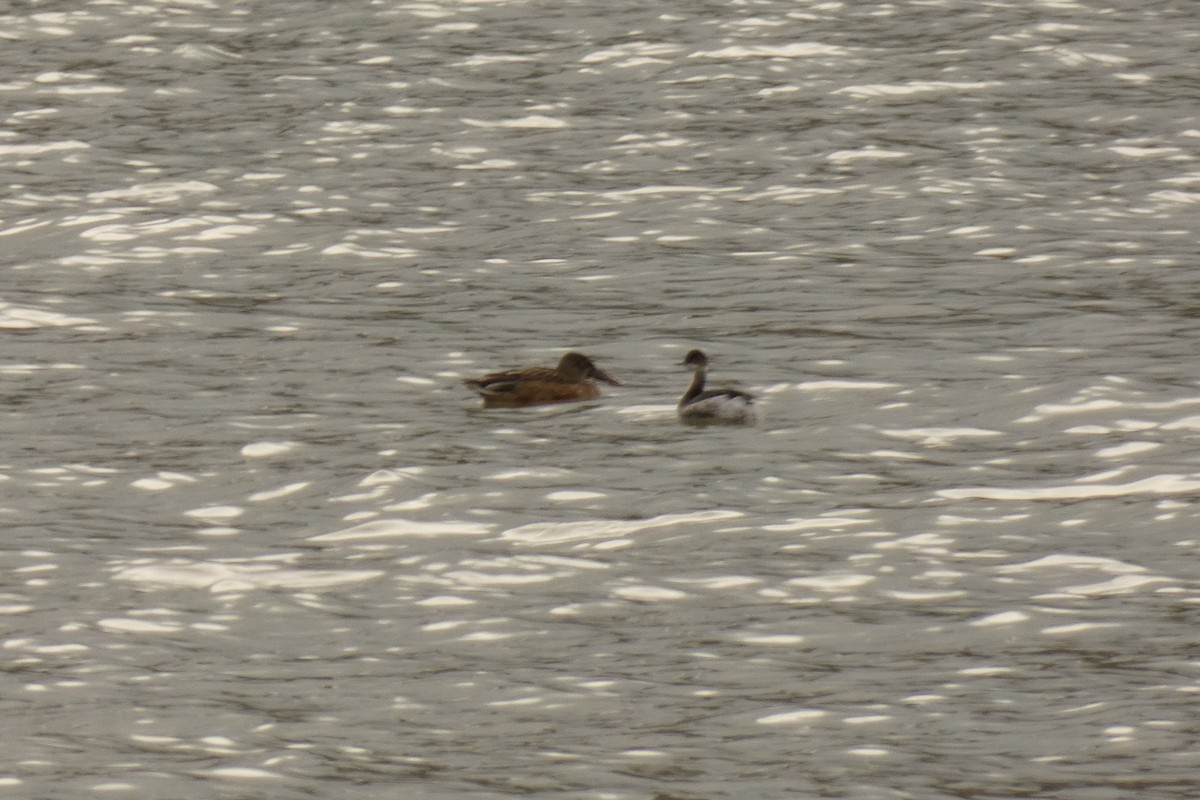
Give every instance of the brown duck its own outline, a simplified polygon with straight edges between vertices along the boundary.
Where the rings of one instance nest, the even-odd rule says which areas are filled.
[[[600,380],[620,387],[621,382],[596,366],[587,356],[574,352],[569,352],[563,355],[556,367],[531,367],[492,373],[463,381],[467,386],[482,397],[485,407],[515,407],[593,399],[601,395],[595,381]]]

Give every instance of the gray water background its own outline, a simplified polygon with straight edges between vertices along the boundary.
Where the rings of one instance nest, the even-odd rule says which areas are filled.
[[[691,800],[725,798],[1192,798],[1200,796],[1198,253],[1200,198],[1200,5],[1192,2],[740,2],[718,3],[163,1],[9,3],[0,18],[0,432],[0,796],[27,798],[554,798]],[[526,411],[482,411],[459,380],[486,370],[552,362],[578,348],[627,383],[594,402]],[[672,407],[689,376],[675,365],[691,346],[711,353],[714,379],[759,393],[764,419],[754,428],[684,428]]]

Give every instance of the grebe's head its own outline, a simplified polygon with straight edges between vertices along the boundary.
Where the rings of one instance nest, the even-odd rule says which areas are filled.
[[[708,363],[707,357],[700,349],[692,349],[686,356],[681,365],[690,367],[693,369],[702,369],[707,367]]]

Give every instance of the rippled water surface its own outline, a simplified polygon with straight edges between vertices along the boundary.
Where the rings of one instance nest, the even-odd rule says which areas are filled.
[[[764,2],[707,4],[117,0],[9,4],[0,21],[0,266],[0,447],[1,793],[28,798],[569,798],[605,800],[1054,798],[1072,800],[1195,798],[1200,780],[1200,390],[1197,386],[1200,6],[1189,2]],[[513,411],[482,410],[460,379],[493,369],[551,363],[574,348],[625,382],[594,402]],[[677,363],[693,346],[711,354],[712,378],[759,394],[763,419],[755,427],[683,427],[673,407],[689,376]]]

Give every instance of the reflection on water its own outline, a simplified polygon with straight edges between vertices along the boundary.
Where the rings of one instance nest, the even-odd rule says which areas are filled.
[[[1198,129],[1189,89],[1197,56],[1192,7],[1153,2],[1134,7],[778,4],[685,10],[502,3],[214,3],[34,5],[0,16],[6,59],[0,227],[10,279],[0,290],[3,570],[6,755],[0,783],[22,796],[253,796],[667,798],[1191,797],[1195,776],[1196,465],[1194,256]],[[590,353],[625,382],[591,403],[516,410],[482,410],[460,381],[500,364],[551,363],[570,348]],[[692,346],[710,353],[722,379],[759,395],[763,421],[747,428],[686,428],[674,412],[689,375],[676,365]]]

